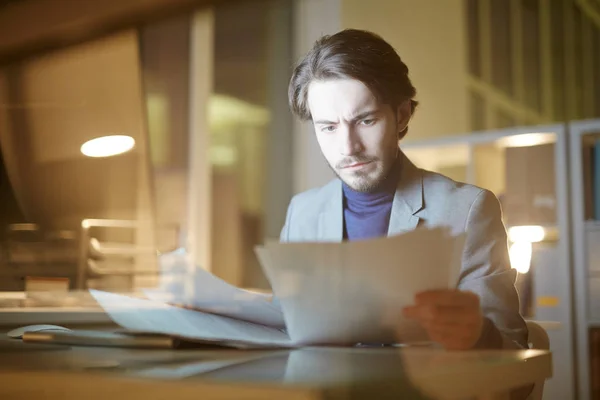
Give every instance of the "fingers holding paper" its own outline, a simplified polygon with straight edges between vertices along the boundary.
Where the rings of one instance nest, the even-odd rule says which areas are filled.
[[[480,337],[483,327],[483,318],[478,297],[475,293],[456,290],[434,290],[419,293],[415,297],[415,304],[404,309],[403,313],[406,318],[416,320],[427,332],[431,340],[437,342],[448,350],[465,350],[473,348]]]

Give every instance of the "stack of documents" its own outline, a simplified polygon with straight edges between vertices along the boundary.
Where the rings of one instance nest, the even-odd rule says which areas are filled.
[[[413,304],[415,294],[424,290],[457,287],[464,244],[464,235],[453,236],[444,228],[417,230],[399,235],[356,242],[287,243],[269,242],[256,249],[257,256],[272,286],[275,297],[245,290],[232,286],[200,268],[182,266],[179,271],[188,271],[177,285],[170,281],[156,289],[144,291],[148,299],[137,299],[105,292],[91,291],[92,295],[116,323],[131,331],[164,334],[189,340],[235,347],[293,347],[307,345],[337,345],[409,343],[426,339],[422,330],[412,322],[402,317],[402,308]],[[180,263],[189,264],[190,259],[172,254],[167,263],[174,264],[179,256]]]

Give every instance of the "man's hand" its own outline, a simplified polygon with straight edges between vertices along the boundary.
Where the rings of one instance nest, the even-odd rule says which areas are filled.
[[[403,313],[405,317],[418,321],[427,331],[431,340],[440,343],[446,350],[466,350],[474,347],[481,335],[483,326],[483,319],[478,296],[471,292],[465,292],[457,290],[435,290],[418,293],[415,297],[415,305],[406,307]]]

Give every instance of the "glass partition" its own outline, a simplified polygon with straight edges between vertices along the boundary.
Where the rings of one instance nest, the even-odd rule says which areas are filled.
[[[414,164],[421,168],[443,174],[457,181],[466,181],[469,179],[470,149],[468,144],[460,143],[455,144],[442,144],[438,146],[413,146],[403,147],[403,151]]]
[[[10,296],[10,304],[47,306],[49,297],[29,295],[34,292],[75,293],[91,288],[134,293],[145,287],[156,285],[158,274],[157,255],[183,248],[195,254],[195,264],[238,286],[266,289],[270,288],[252,250],[267,237],[277,237],[285,218],[285,211],[292,194],[292,120],[285,101],[292,57],[292,1],[263,0],[259,1],[224,2],[216,7],[175,15],[98,39],[59,49],[0,67],[1,210],[0,215],[0,292],[16,292],[23,296]]]

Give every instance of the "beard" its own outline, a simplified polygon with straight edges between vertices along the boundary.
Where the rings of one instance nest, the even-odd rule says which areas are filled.
[[[373,192],[380,188],[382,184],[386,179],[390,172],[392,163],[387,165],[377,158],[371,158],[363,156],[356,156],[347,158],[337,163],[333,167],[329,162],[328,164],[337,177],[345,183],[349,187],[357,192],[368,193]],[[371,163],[375,164],[374,169],[361,170],[344,172],[344,168],[355,163]]]

